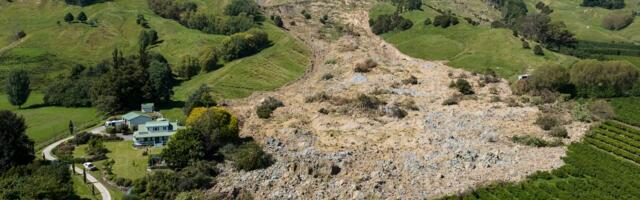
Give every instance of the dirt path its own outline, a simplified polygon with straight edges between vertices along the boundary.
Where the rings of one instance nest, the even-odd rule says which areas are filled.
[[[19,39],[21,40],[15,41],[4,47],[0,48],[0,56],[1,56],[7,51],[15,47],[16,47],[26,41],[30,36],[28,34],[26,37]]]
[[[95,188],[97,188],[100,193],[101,197],[102,200],[110,200],[112,199],[110,194],[107,188],[93,176],[92,175],[87,173],[87,180],[91,183],[92,183]],[[48,146],[43,149],[43,153],[46,160],[57,160],[57,158],[52,154],[52,150],[64,142],[73,139],[73,135],[72,137],[65,138],[54,143]],[[78,174],[82,174],[82,169],[79,167],[75,167],[73,170]]]

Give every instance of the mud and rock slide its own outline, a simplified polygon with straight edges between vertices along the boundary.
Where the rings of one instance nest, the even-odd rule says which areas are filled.
[[[217,177],[216,185],[208,191],[214,193],[233,193],[241,189],[248,191],[257,199],[360,199],[371,198],[394,199],[416,199],[433,198],[465,191],[478,186],[501,181],[518,181],[538,170],[550,170],[564,165],[561,159],[565,154],[565,147],[543,148],[530,147],[511,143],[510,136],[531,134],[541,137],[548,137],[533,123],[540,113],[537,107],[528,105],[511,107],[503,102],[493,100],[497,95],[501,99],[514,98],[506,80],[481,87],[478,83],[480,76],[462,70],[449,67],[443,61],[427,61],[406,56],[371,32],[368,25],[370,2],[357,0],[321,0],[269,5],[274,1],[264,0],[263,4],[268,15],[278,15],[283,17],[288,32],[307,44],[313,52],[309,69],[303,77],[273,92],[256,93],[245,99],[227,102],[228,108],[242,120],[241,136],[255,138],[277,160],[270,168],[247,172],[228,169]],[[463,77],[473,84],[476,95],[455,105],[445,106],[442,102],[458,92],[449,87],[450,81]],[[261,119],[255,114],[256,106],[268,96],[284,101],[285,107],[278,108],[270,119]],[[377,109],[368,109],[353,105],[361,94],[375,97],[384,103]],[[341,38],[326,37],[326,26],[317,20],[326,13],[332,24],[340,24]],[[571,138],[564,142],[577,141],[589,126],[585,124],[573,123],[567,126]],[[355,73],[354,67],[368,59],[379,64],[368,73]],[[391,114],[398,107],[408,113],[402,118]],[[407,84],[402,81],[414,76],[418,84]],[[314,17],[307,20],[300,14],[304,9]]]

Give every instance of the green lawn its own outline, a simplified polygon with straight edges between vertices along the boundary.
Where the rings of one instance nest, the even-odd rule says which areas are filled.
[[[84,183],[82,176],[82,175],[77,174],[73,174],[72,176],[72,180],[74,189],[74,192],[79,196],[84,199],[84,198],[94,200],[99,200],[100,196],[98,191],[96,188],[96,195],[93,195],[92,190],[93,186],[88,184]]]
[[[616,119],[620,121],[638,126],[640,126],[640,97],[629,97],[627,98],[621,98],[611,99],[610,103],[614,109],[616,114]]]
[[[403,16],[413,21],[414,25],[410,30],[386,33],[381,35],[385,40],[391,43],[402,52],[410,56],[430,60],[449,60],[449,66],[480,72],[490,67],[504,77],[512,78],[519,74],[524,73],[541,65],[549,63],[557,63],[567,67],[576,62],[576,58],[546,51],[544,56],[534,56],[532,49],[523,49],[521,41],[517,38],[512,36],[512,32],[507,29],[492,29],[488,25],[472,26],[460,18],[461,24],[445,29],[432,26],[434,25],[424,26],[423,21],[428,17],[432,19],[439,14],[435,11],[424,6],[422,11],[403,12]],[[371,10],[370,16],[375,19],[379,14],[392,13],[395,9],[390,3],[380,3]]]
[[[28,136],[35,141],[37,149],[44,147],[43,145],[65,136],[69,134],[68,129],[69,121],[72,120],[78,128],[87,128],[98,123],[101,120],[95,108],[76,108],[54,107],[39,107],[37,106],[42,103],[42,93],[32,93],[28,101],[23,105],[24,109],[19,109],[8,102],[6,95],[0,93],[0,109],[4,109],[12,111],[24,117],[28,126],[27,131]],[[30,106],[34,106],[34,108],[27,108]]]
[[[113,159],[115,163],[112,170],[117,177],[127,178],[133,180],[143,177],[146,175],[148,156],[142,156],[144,149],[137,149],[132,146],[132,141],[122,141],[120,142],[106,142],[104,143],[106,147],[111,152],[107,154],[108,159]],[[74,152],[74,157],[82,157],[86,155],[85,152],[86,145],[79,145]],[[158,154],[161,152],[161,148],[149,148],[149,152],[152,154]],[[105,160],[93,163],[100,169],[103,168]]]
[[[614,41],[631,43],[636,42],[640,42],[640,19],[636,17],[635,22],[621,31],[613,31],[605,29],[601,25],[602,20],[608,13],[618,11],[614,11],[602,8],[584,7],[579,6],[583,0],[562,0],[560,1],[542,1],[549,5],[554,11],[551,15],[552,19],[558,21],[563,21],[571,32],[575,33],[577,38],[581,40],[585,40],[605,42],[610,42]],[[640,0],[625,0],[626,7],[622,10],[633,10],[638,11],[640,8]],[[527,4],[529,8],[529,11],[535,11],[535,4],[541,1],[537,0],[524,0]]]

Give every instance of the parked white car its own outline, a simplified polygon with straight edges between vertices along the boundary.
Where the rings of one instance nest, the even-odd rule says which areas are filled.
[[[90,162],[87,162],[83,163],[84,168],[85,168],[91,171],[97,170],[97,168]]]
[[[125,121],[123,120],[109,120],[111,121],[106,121],[105,124],[106,127],[115,127],[125,124]]]

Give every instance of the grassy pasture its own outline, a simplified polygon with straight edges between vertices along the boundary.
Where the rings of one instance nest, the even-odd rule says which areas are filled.
[[[552,20],[563,21],[572,32],[576,34],[576,38],[583,40],[606,42],[616,41],[614,42],[636,43],[640,42],[640,20],[637,16],[634,22],[623,30],[615,31],[608,30],[602,27],[601,23],[605,16],[611,12],[616,12],[620,10],[610,10],[602,8],[592,7],[581,7],[580,4],[583,0],[564,0],[560,1],[548,0],[542,0],[547,4],[555,11],[550,14]],[[640,0],[625,0],[626,7],[621,10],[632,11],[640,11]],[[536,3],[541,2],[538,0],[524,0],[527,5],[530,12],[536,11],[535,6]]]
[[[439,14],[430,8],[423,7],[423,11],[412,11],[401,14],[415,23],[412,28],[406,31],[399,31],[382,34],[383,38],[404,53],[410,56],[430,60],[449,60],[449,66],[480,72],[488,68],[494,69],[500,75],[507,78],[512,78],[521,73],[525,73],[538,66],[548,63],[556,63],[567,66],[572,64],[578,59],[545,50],[545,56],[534,56],[532,49],[523,49],[521,41],[517,38],[512,36],[512,31],[505,29],[492,29],[488,25],[472,26],[460,17],[460,24],[445,29],[432,26],[424,26],[423,21],[428,17],[432,19]],[[380,3],[371,10],[370,17],[374,19],[379,15],[393,13],[395,7],[388,3]]]
[[[122,49],[125,55],[137,53],[137,36],[144,29],[135,22],[137,14],[143,14],[152,28],[156,30],[164,42],[152,50],[163,54],[175,68],[183,56],[200,57],[206,50],[219,45],[226,36],[222,35],[207,34],[184,27],[173,20],[165,19],[156,15],[149,9],[145,1],[116,0],[84,7],[68,6],[61,1],[44,0],[40,1],[16,1],[12,3],[0,1],[0,42],[0,48],[13,44],[9,39],[17,30],[24,30],[28,36],[13,47],[0,52],[0,72],[5,72],[11,69],[22,68],[32,72],[35,87],[43,85],[45,81],[78,63],[92,65],[104,59],[109,59],[114,48]],[[268,21],[259,27],[268,32],[270,39],[274,42],[273,46],[253,56],[228,63],[220,70],[199,76],[183,84],[175,89],[176,99],[181,100],[200,84],[210,84],[221,98],[236,98],[248,96],[253,91],[274,89],[300,76],[308,65],[309,51],[305,46]],[[199,12],[220,15],[229,0],[219,1],[194,0],[199,6]],[[97,19],[98,27],[92,27],[86,24],[78,23],[66,24],[62,18],[68,11],[76,15],[83,10],[90,19]],[[5,78],[0,75],[0,83]]]
[[[36,148],[40,148],[44,147],[43,144],[52,143],[54,139],[58,138],[58,139],[69,134],[68,129],[69,120],[72,120],[78,128],[86,128],[99,122],[100,118],[95,108],[76,108],[54,107],[38,107],[42,102],[42,94],[38,93],[32,93],[28,101],[23,105],[23,109],[18,109],[17,107],[10,105],[5,94],[0,94],[0,109],[4,109],[12,111],[24,117],[28,126],[27,131],[28,136],[35,141]]]

